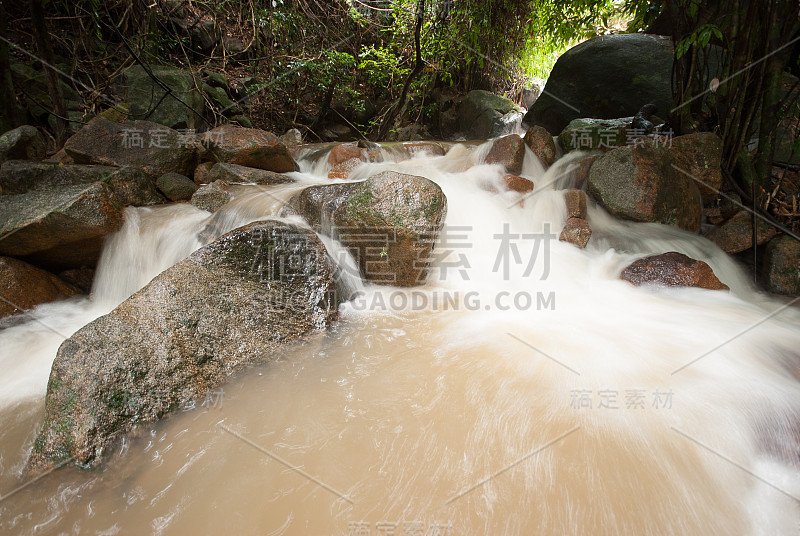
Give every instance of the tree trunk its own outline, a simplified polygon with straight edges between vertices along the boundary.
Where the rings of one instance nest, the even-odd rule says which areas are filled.
[[[16,101],[12,75],[10,67],[9,50],[8,43],[4,40],[0,40],[0,108],[0,133],[5,132],[22,124],[21,111]],[[7,23],[8,17],[2,0],[0,0],[0,37],[7,40]]]
[[[45,76],[49,94],[51,99],[55,118],[55,134],[56,145],[59,149],[70,134],[70,129],[67,117],[66,108],[58,75],[54,67],[54,57],[49,44],[44,12],[44,0],[31,0],[31,19],[33,31],[40,59]]]

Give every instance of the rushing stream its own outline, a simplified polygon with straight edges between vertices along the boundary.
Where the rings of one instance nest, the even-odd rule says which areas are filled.
[[[426,285],[406,290],[361,283],[350,259],[334,240],[325,240],[330,252],[341,264],[354,298],[343,305],[337,325],[230,379],[194,408],[184,407],[161,422],[128,435],[109,462],[99,469],[62,468],[26,486],[20,475],[42,419],[47,377],[59,344],[87,322],[109,311],[159,273],[200,247],[207,233],[218,234],[277,213],[289,197],[306,185],[328,182],[325,151],[309,151],[294,184],[271,187],[242,186],[234,201],[212,216],[187,204],[127,210],[125,226],[106,244],[91,297],[40,306],[0,332],[0,534],[256,534],[263,535],[468,534],[549,535],[572,534],[800,535],[800,387],[800,315],[797,309],[756,292],[736,264],[706,239],[661,225],[618,222],[590,202],[588,220],[594,233],[585,251],[556,239],[567,218],[562,189],[572,186],[569,156],[545,172],[529,152],[522,173],[536,184],[533,194],[489,193],[483,186],[501,181],[501,168],[480,163],[488,147],[455,145],[446,156],[405,158],[399,149],[384,149],[385,162],[362,165],[354,178],[365,178],[386,168],[427,177],[439,184],[448,198],[447,220]],[[617,279],[621,269],[639,256],[675,250],[708,262],[731,291],[638,288]]]

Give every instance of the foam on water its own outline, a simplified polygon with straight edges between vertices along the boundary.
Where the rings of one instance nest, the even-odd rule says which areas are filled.
[[[224,405],[181,412],[126,439],[104,473],[60,470],[0,503],[0,526],[11,532],[129,533],[356,534],[392,529],[399,535],[422,526],[427,534],[793,534],[800,519],[798,453],[800,318],[797,309],[757,292],[733,261],[707,240],[666,226],[619,222],[588,201],[592,239],[584,251],[555,239],[567,218],[561,189],[572,186],[571,154],[545,172],[529,152],[522,173],[537,185],[532,194],[486,192],[484,185],[500,186],[502,168],[481,163],[489,145],[473,148],[454,146],[446,156],[404,159],[396,150],[384,152],[384,161],[358,167],[356,179],[389,169],[427,177],[440,185],[448,199],[447,221],[427,283],[419,288],[401,289],[364,284],[354,275],[355,265],[335,241],[324,239],[356,297],[342,307],[342,321],[329,332],[311,337],[276,360],[239,375],[225,385]],[[276,213],[297,186],[245,191],[214,217],[186,205],[127,211],[125,227],[106,245],[93,298],[41,306],[18,325],[0,332],[0,364],[4,369],[0,422],[17,423],[0,446],[3,491],[13,488],[41,412],[29,409],[42,402],[49,366],[59,342],[86,322],[107,311],[167,267],[184,258],[208,239],[245,223]],[[731,292],[633,287],[617,276],[636,257],[677,250],[709,263]],[[310,152],[296,177],[308,184],[325,182],[327,152]],[[25,412],[7,409],[33,397]]]

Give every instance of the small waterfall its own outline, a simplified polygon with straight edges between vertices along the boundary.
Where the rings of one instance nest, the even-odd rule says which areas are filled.
[[[224,384],[225,407],[179,412],[130,436],[104,472],[59,471],[0,502],[0,530],[10,533],[69,532],[114,534],[138,531],[166,534],[206,533],[317,534],[380,533],[378,528],[444,534],[715,534],[754,535],[793,534],[800,521],[800,463],[798,457],[800,311],[756,290],[735,262],[704,238],[665,226],[618,221],[588,199],[592,238],[584,251],[556,239],[567,218],[562,190],[577,185],[570,169],[578,155],[568,155],[545,171],[529,151],[521,174],[535,183],[533,192],[523,194],[499,188],[503,169],[483,163],[490,145],[456,144],[442,157],[410,157],[397,146],[382,147],[382,160],[356,168],[352,181],[388,170],[428,177],[440,186],[449,200],[445,231],[439,237],[427,284],[403,289],[363,283],[353,258],[334,238],[320,236],[337,265],[343,295],[352,296],[335,328]],[[59,343],[82,325],[111,308],[165,269],[213,238],[245,223],[273,215],[300,187],[327,183],[329,146],[302,148],[296,184],[266,188],[242,187],[230,204],[213,216],[187,205],[127,210],[125,226],[106,244],[92,297],[41,306],[0,333],[0,425],[12,421],[15,432],[0,442],[0,494],[14,488],[32,436],[41,416],[34,411],[12,420],[14,404],[33,399],[41,405],[50,364]],[[708,262],[731,292],[635,287],[617,278],[622,268],[638,257],[675,250]]]

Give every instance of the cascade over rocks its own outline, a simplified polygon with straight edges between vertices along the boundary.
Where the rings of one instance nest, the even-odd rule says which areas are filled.
[[[560,132],[574,119],[581,117],[608,119],[634,116],[644,104],[655,103],[658,113],[665,114],[671,107],[671,76],[673,57],[673,47],[669,37],[638,33],[597,36],[570,49],[559,58],[551,72],[543,92],[525,116],[523,123],[527,125],[540,125],[552,132]]]
[[[588,193],[613,215],[625,219],[642,222],[653,222],[671,225],[692,232],[699,232],[701,223],[702,207],[700,193],[693,180],[672,168],[669,150],[654,141],[648,140],[636,145],[618,148],[604,154],[593,163],[589,171]]]
[[[137,167],[155,178],[169,172],[179,173],[190,177],[196,165],[197,149],[192,140],[182,140],[178,132],[159,124],[147,121],[136,121],[132,124],[121,124],[97,117],[66,141],[64,151],[78,164],[96,164],[121,167],[126,166]]]
[[[95,265],[99,256],[104,237],[116,231],[122,223],[124,206],[108,184],[101,182],[41,190],[32,190],[24,194],[0,196],[0,255],[19,257],[38,266],[62,269]]]
[[[634,262],[622,271],[620,278],[637,286],[648,284],[653,284],[671,287],[696,287],[711,290],[726,290],[730,288],[721,282],[707,263],[694,259],[675,251],[661,254],[645,257]]]
[[[78,289],[52,274],[17,259],[0,256],[0,295],[5,299],[0,301],[0,319],[32,308],[40,304],[66,298],[79,293]]]
[[[96,464],[103,460],[114,440],[138,424],[153,422],[183,404],[195,401],[243,366],[272,359],[287,345],[316,330],[326,329],[337,317],[339,301],[334,280],[334,269],[323,244],[311,230],[274,220],[251,223],[226,234],[160,274],[113,311],[86,325],[62,344],[55,359],[48,384],[44,424],[36,440],[26,469],[29,474],[41,474],[69,457],[82,464]]]
[[[426,178],[387,171],[360,182],[334,184],[308,187],[293,197],[283,210],[283,215],[301,215],[318,231],[335,237],[351,252],[359,266],[362,276],[369,281],[400,286],[411,286],[424,283],[435,239],[443,224],[446,211],[446,198],[438,185]]]

